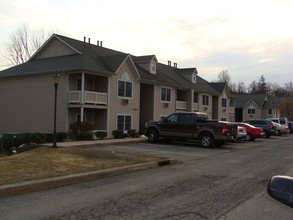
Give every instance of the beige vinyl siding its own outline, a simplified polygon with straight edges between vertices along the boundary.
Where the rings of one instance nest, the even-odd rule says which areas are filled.
[[[54,97],[54,84],[52,80],[52,74],[41,74],[22,77],[0,78],[0,94],[1,92],[0,101],[0,122],[1,120],[0,129],[0,133],[9,132],[40,132],[51,133],[53,130]],[[58,89],[57,116],[57,131],[67,131],[67,75],[63,74],[62,73]]]
[[[77,52],[69,47],[67,45],[55,38],[54,38],[46,45],[44,46],[47,47],[43,49],[34,59],[40,59],[53,57],[64,56],[68,55],[77,54]]]
[[[109,88],[108,98],[109,102],[108,111],[108,133],[111,138],[112,131],[117,129],[117,119],[118,115],[132,115],[132,129],[139,130],[139,124],[140,90],[140,85],[137,79],[137,74],[135,69],[129,57],[124,63],[115,76],[109,78],[110,83]],[[132,82],[132,98],[125,97],[125,98],[118,97],[118,82],[124,73],[127,73],[129,77],[129,81]],[[127,100],[127,104],[122,100]]]

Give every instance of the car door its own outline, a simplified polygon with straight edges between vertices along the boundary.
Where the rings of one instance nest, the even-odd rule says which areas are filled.
[[[186,114],[174,113],[166,118],[161,122],[160,127],[161,136],[176,137],[190,138],[192,137],[193,129],[193,115],[191,114]]]

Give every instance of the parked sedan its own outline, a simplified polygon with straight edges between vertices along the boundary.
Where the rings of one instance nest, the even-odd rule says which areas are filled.
[[[263,130],[265,134],[265,138],[270,138],[270,136],[275,135],[276,135],[276,127],[273,123],[272,121],[268,120],[248,120],[243,122],[247,123],[253,125],[253,126],[263,128]]]
[[[283,134],[287,134],[289,133],[289,129],[288,126],[279,124],[280,123],[273,122],[273,123],[276,127],[276,134],[277,136],[281,136]]]
[[[262,128],[259,128],[249,124],[240,122],[237,122],[237,124],[244,126],[246,128],[247,136],[246,134],[245,140],[249,141],[253,141],[257,138],[263,138],[265,136],[264,132]]]

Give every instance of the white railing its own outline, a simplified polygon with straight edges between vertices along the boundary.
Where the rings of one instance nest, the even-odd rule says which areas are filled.
[[[107,105],[107,93],[96,92],[88,91],[84,91],[84,98],[83,100],[84,104],[100,104]],[[82,92],[80,91],[69,91],[69,103],[76,103],[81,104],[82,102]]]
[[[192,111],[199,111],[199,104],[197,103],[193,103],[192,106]]]
[[[187,102],[181,101],[176,101],[176,110],[187,110]]]

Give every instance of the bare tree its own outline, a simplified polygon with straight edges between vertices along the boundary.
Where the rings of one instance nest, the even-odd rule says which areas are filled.
[[[231,84],[231,78],[229,73],[228,70],[224,70],[220,72],[217,77],[218,77],[218,81],[221,82],[226,82],[227,84]]]
[[[284,116],[288,117],[289,120],[293,120],[293,98],[287,98],[281,102],[278,107],[279,107],[281,114],[282,118]]]
[[[25,62],[30,58],[32,54],[38,50],[48,37],[50,33],[47,33],[42,29],[39,30],[34,32],[29,30],[29,26],[25,24],[21,24],[11,36],[8,42],[5,43],[4,51],[3,52],[3,56],[7,59],[9,63],[8,65],[11,66],[18,65]]]

